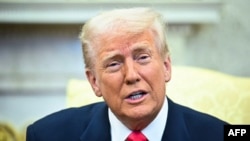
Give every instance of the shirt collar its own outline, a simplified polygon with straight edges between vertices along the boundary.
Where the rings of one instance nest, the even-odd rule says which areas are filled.
[[[166,96],[162,107],[160,111],[154,120],[145,128],[141,131],[147,138],[149,140],[161,140],[165,127],[167,119],[168,111],[168,102]],[[132,131],[125,126],[121,121],[119,121],[112,111],[111,112],[110,107],[108,111],[110,126],[111,124],[111,135],[112,141],[124,141],[127,137]],[[158,130],[155,130],[156,129]]]

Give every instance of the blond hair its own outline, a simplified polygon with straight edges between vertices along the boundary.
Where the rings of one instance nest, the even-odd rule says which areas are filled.
[[[85,64],[85,68],[91,69],[94,64],[95,53],[94,48],[97,48],[96,43],[100,42],[102,38],[103,39],[107,39],[111,41],[114,38],[118,36],[124,37],[124,36],[128,37],[132,37],[139,34],[144,32],[147,30],[151,30],[154,35],[155,39],[155,43],[158,48],[161,55],[164,59],[169,52],[167,44],[166,39],[165,25],[162,18],[160,14],[149,8],[128,8],[126,9],[117,9],[105,12],[102,13],[91,19],[82,27],[82,31],[80,35],[80,39],[82,43],[82,47]]]

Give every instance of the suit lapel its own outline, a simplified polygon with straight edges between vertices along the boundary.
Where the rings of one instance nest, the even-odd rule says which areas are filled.
[[[189,136],[188,131],[186,127],[184,116],[183,114],[184,114],[179,106],[173,102],[173,101],[168,98],[168,117],[164,132],[163,134],[162,141],[189,141],[190,137]]]
[[[80,136],[81,141],[88,141],[86,140],[93,141],[101,141],[99,140],[105,141],[109,141],[111,140],[110,129],[110,125],[108,117],[108,108],[106,104],[105,103],[101,103],[103,104],[100,104],[94,109],[91,110],[94,111],[92,118],[89,123],[89,124],[85,130],[84,131],[81,137]]]

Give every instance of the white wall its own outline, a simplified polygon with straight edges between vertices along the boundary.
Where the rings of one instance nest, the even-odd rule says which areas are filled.
[[[69,79],[74,78],[84,79],[84,69],[80,41],[78,40],[78,36],[81,26],[77,25],[19,25],[9,24],[7,25],[0,25],[0,67],[1,65],[0,74],[0,121],[4,121],[13,124],[19,128],[23,128],[29,122],[66,107],[66,86]]]
[[[204,25],[195,27],[196,31],[192,33],[189,37],[187,41],[186,52],[187,55],[183,64],[188,65],[203,67],[216,70],[230,74],[241,76],[245,76],[250,77],[250,63],[249,59],[250,49],[249,44],[250,46],[250,19],[249,15],[250,9],[249,10],[250,0],[223,0],[223,3],[221,11],[221,20],[218,24],[212,25]]]

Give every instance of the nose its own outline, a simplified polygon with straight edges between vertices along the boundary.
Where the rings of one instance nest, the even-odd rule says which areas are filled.
[[[131,85],[136,83],[140,81],[141,80],[140,76],[138,72],[138,68],[137,68],[132,60],[128,60],[130,61],[126,61],[125,66],[124,72],[125,78],[125,82],[127,85]]]

